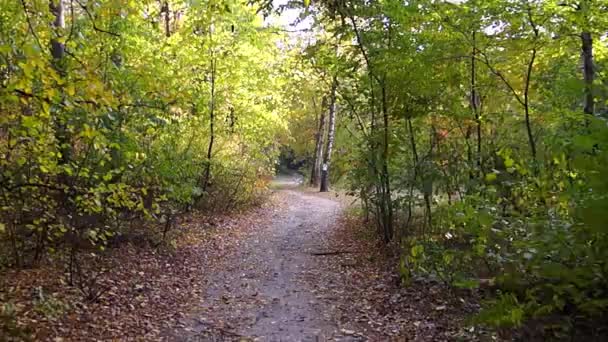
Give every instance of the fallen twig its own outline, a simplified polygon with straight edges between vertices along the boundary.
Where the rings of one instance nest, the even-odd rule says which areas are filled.
[[[323,256],[332,255],[347,254],[354,253],[351,251],[328,251],[326,252],[312,252],[309,254],[316,256]]]

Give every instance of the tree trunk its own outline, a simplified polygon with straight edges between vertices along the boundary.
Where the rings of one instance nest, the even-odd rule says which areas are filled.
[[[592,41],[592,37],[590,32],[581,32],[582,50],[583,74],[585,87],[584,88],[584,113],[594,115],[594,105],[593,88],[594,74]]]
[[[422,234],[424,237],[427,232],[432,232],[433,228],[432,221],[432,207],[433,185],[433,178],[425,174],[422,176],[423,196],[425,204],[425,216],[426,220],[423,229]],[[435,147],[438,143],[437,138],[435,123],[431,123],[431,126],[429,132],[429,145],[428,160],[432,162],[435,157]]]
[[[322,166],[321,173],[321,179],[320,192],[329,192],[329,174],[330,170],[331,156],[333,147],[335,132],[335,118],[336,90],[338,82],[336,77],[334,75],[332,86],[330,98],[329,111],[328,134],[327,144]]]
[[[481,168],[482,162],[482,156],[481,125],[479,108],[480,106],[480,97],[477,90],[476,77],[476,45],[475,41],[476,35],[474,31],[472,37],[473,46],[471,58],[471,97],[470,102],[471,108],[473,112],[476,124],[476,149],[477,147],[476,156],[476,160],[477,172],[480,177],[484,174]]]
[[[540,32],[533,19],[531,8],[528,8],[528,17],[530,26],[532,27],[535,39],[534,42],[535,45],[532,49],[531,57],[528,64],[525,81],[524,96],[524,101],[523,106],[524,106],[526,130],[531,151],[532,160],[536,164],[537,158],[536,144],[531,126],[530,113],[530,86],[534,64],[537,56],[537,48],[536,44],[540,36]],[[533,167],[536,173],[537,171],[537,164]]]
[[[49,8],[54,18],[52,26],[56,33],[55,37],[51,39],[50,44],[53,66],[57,72],[62,77],[66,77],[65,59],[65,46],[59,38],[61,38],[61,32],[65,27],[65,5],[63,0],[49,0]],[[71,157],[71,149],[70,138],[68,134],[66,121],[59,117],[54,117],[55,133],[55,137],[57,141],[60,154],[61,154],[59,162],[62,164],[67,164]]]
[[[54,17],[54,20],[52,24],[53,28],[58,31],[65,28],[65,10],[63,0],[49,0],[49,6],[50,10]],[[65,45],[56,38],[51,39],[51,51],[56,67],[58,62],[63,59],[65,52]]]
[[[168,1],[165,1],[162,6],[161,11],[162,14],[164,11],[165,34],[168,39],[171,35],[170,20],[170,9]]]
[[[209,125],[210,131],[210,136],[207,153],[207,163],[205,169],[202,187],[203,191],[206,191],[209,184],[210,178],[212,155],[215,136],[214,132],[215,116],[215,93],[216,71],[216,66],[217,62],[214,56],[212,56],[211,61],[211,78],[210,83],[211,89],[209,110],[210,116],[210,121]]]
[[[408,199],[408,215],[405,227],[407,229],[409,228],[412,217],[414,192],[414,189],[417,181],[419,164],[419,159],[417,151],[417,147],[415,138],[415,135],[412,124],[411,117],[407,117],[407,127],[409,134],[410,138],[411,150],[412,154],[413,174],[410,184]]]
[[[390,176],[388,166],[389,161],[390,129],[389,125],[390,121],[389,118],[386,88],[384,82],[381,83],[382,97],[383,131],[382,171],[381,173],[382,183],[382,201],[383,217],[384,239],[386,243],[390,242],[392,239],[394,234],[393,229],[393,214],[390,181]]]
[[[524,95],[524,104],[525,118],[526,130],[531,151],[532,158],[535,163],[537,153],[535,140],[532,131],[530,117],[529,90],[532,74],[533,67],[537,52],[536,47],[532,51],[532,55],[528,67],[526,77]]]
[[[321,165],[321,161],[323,160],[323,148],[325,133],[325,120],[326,122],[325,108],[327,105],[327,98],[323,97],[318,126],[318,130],[315,136],[316,141],[314,157],[311,172],[310,186],[315,187],[319,186]]]

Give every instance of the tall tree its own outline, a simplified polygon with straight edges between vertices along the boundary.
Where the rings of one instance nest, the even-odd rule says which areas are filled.
[[[596,77],[596,70],[594,58],[594,37],[600,37],[607,32],[601,27],[606,25],[605,21],[606,17],[603,15],[608,8],[608,4],[602,1],[586,0],[580,0],[576,1],[568,0],[557,0],[548,2],[549,8],[557,13],[562,25],[558,30],[558,34],[566,36],[571,36],[575,37],[579,40],[580,52],[580,60],[583,82],[583,112],[587,114],[595,114],[595,96],[594,81]],[[558,6],[555,10],[552,6]]]
[[[338,83],[337,75],[333,79],[329,98],[328,117],[328,128],[327,143],[323,158],[323,163],[321,169],[321,177],[320,192],[325,192],[329,191],[329,181],[331,161],[332,154],[335,136],[336,106],[336,94]]]
[[[63,31],[66,25],[65,20],[65,5],[64,0],[49,0],[49,8],[54,18],[52,23],[53,33],[53,37],[50,42],[51,54],[53,60],[52,64],[58,74],[63,78],[66,76],[65,45],[63,37]],[[56,131],[55,135],[58,143],[61,156],[60,161],[65,164],[70,160],[71,152],[71,147],[69,133],[67,127],[67,118],[56,115],[55,118],[55,127]]]
[[[171,35],[171,24],[170,26],[171,20],[171,16],[170,18],[171,12],[169,2],[168,0],[165,0],[162,5],[161,8],[161,14],[164,14],[164,19],[163,17],[165,31],[165,35],[168,39]]]
[[[587,114],[594,114],[594,100],[593,87],[594,78],[593,46],[592,34],[586,31],[581,33],[581,44],[583,67],[583,76],[585,85],[584,90],[584,112]]]
[[[319,186],[320,179],[321,175],[321,166],[323,159],[323,151],[325,134],[326,114],[325,109],[327,106],[327,98],[325,95],[322,100],[321,107],[318,117],[318,128],[315,135],[315,150],[313,156],[313,160],[311,168],[311,175],[310,184],[313,188]]]
[[[477,83],[477,72],[476,63],[477,53],[476,38],[477,32],[473,30],[472,36],[471,59],[471,64],[470,101],[470,106],[474,116],[476,129],[476,158],[475,156],[477,172],[478,175],[483,174],[482,165],[482,131],[480,113],[481,98]],[[468,158],[471,163],[473,158]]]

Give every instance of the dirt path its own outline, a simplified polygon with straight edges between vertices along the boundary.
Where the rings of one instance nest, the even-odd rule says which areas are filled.
[[[205,216],[193,214],[180,220],[174,251],[126,242],[110,250],[95,269],[103,270],[93,287],[102,291],[96,302],[87,301],[75,288],[67,289],[59,274],[64,270],[52,264],[42,269],[16,271],[0,279],[1,289],[8,289],[19,311],[16,327],[35,341],[345,341],[478,341],[481,330],[464,326],[464,319],[478,310],[478,300],[467,293],[455,293],[436,281],[419,281],[404,288],[395,269],[396,261],[359,215],[345,209],[349,200],[299,191],[300,179],[282,177],[275,182],[275,195],[262,205],[247,211],[223,216]],[[50,315],[58,303],[71,303],[61,315]],[[0,341],[2,337],[3,322],[0,318]],[[42,292],[47,300],[41,305]],[[6,295],[0,290],[0,300]]]
[[[277,211],[269,224],[250,231],[222,271],[211,276],[207,293],[190,332],[182,336],[183,340],[202,339],[247,339],[265,341],[294,341],[357,340],[351,336],[345,336],[334,321],[329,305],[315,296],[316,288],[310,284],[319,270],[316,258],[323,257],[314,254],[327,252],[326,245],[328,231],[342,210],[341,205],[336,201],[320,197],[308,195],[293,189],[300,181],[283,177],[275,182],[284,205],[282,210]]]
[[[179,322],[181,326],[169,340],[190,341],[423,341],[479,340],[478,330],[464,329],[463,319],[477,309],[477,304],[467,296],[455,295],[438,282],[419,282],[403,288],[394,269],[395,260],[386,255],[376,239],[370,237],[369,227],[357,217],[344,212],[346,205],[332,196],[321,196],[296,189],[302,180],[282,176],[274,182],[276,201],[238,236],[238,246],[217,261],[206,277],[205,291],[189,319]]]

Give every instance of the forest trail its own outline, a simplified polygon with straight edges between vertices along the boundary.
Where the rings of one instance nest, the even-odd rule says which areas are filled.
[[[356,341],[357,337],[344,334],[335,321],[327,302],[319,300],[318,286],[314,285],[322,271],[316,259],[326,257],[314,254],[327,252],[327,235],[342,210],[342,205],[337,201],[304,193],[295,189],[302,180],[292,176],[281,176],[272,183],[285,203],[285,207],[275,213],[269,224],[251,230],[243,240],[238,250],[226,260],[227,267],[212,276],[203,304],[193,321],[191,331],[179,338],[183,340],[202,339],[212,339],[276,341],[323,341],[327,340]]]
[[[0,341],[381,341],[608,340],[608,50],[608,0],[475,1],[471,0],[368,1],[292,0],[205,1],[23,0],[0,2]],[[276,172],[298,169],[320,186],[308,187],[301,177],[280,176],[268,187]]]

